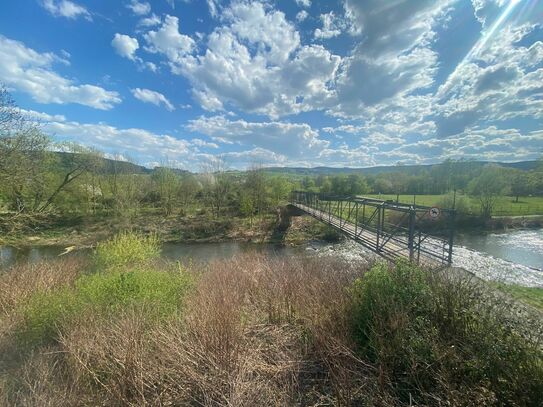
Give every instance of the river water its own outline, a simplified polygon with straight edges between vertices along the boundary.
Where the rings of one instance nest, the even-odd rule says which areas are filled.
[[[535,230],[517,230],[500,233],[460,235],[456,237],[453,264],[463,268],[484,279],[519,284],[526,286],[543,287],[543,229]],[[227,258],[243,253],[258,252],[270,255],[287,256],[306,254],[317,256],[339,256],[349,260],[365,262],[378,260],[378,256],[350,240],[342,243],[334,244],[311,243],[300,247],[288,247],[270,244],[258,244],[235,242],[189,244],[175,243],[167,243],[162,246],[162,257],[173,260],[191,258],[197,261],[208,261]],[[5,269],[19,261],[38,261],[44,259],[57,257],[65,248],[57,246],[42,246],[19,248],[0,246],[0,269]],[[78,254],[85,255],[84,251]]]

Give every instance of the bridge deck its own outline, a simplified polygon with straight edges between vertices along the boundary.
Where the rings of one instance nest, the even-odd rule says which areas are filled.
[[[291,203],[291,204],[311,216],[333,227],[365,247],[375,252],[385,258],[393,261],[400,258],[410,259],[410,250],[408,246],[407,238],[399,237],[384,233],[379,236],[377,232],[370,230],[363,225],[356,225],[333,214],[316,209],[301,203]],[[426,256],[422,249],[416,259],[420,265],[435,266],[442,264],[430,256]]]

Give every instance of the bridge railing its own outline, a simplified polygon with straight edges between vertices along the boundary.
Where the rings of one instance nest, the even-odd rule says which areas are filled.
[[[438,208],[421,205],[401,203],[360,196],[342,196],[303,191],[293,191],[291,195],[291,203],[311,210],[311,215],[343,232],[356,241],[387,258],[407,257],[412,261],[419,263],[429,261],[434,263],[447,264],[452,263],[455,211],[447,208]]]

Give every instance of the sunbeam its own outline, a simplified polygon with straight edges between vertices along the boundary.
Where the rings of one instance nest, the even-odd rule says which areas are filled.
[[[495,33],[503,24],[512,13],[515,8],[522,0],[511,0],[509,4],[500,16],[494,23],[488,31],[483,32],[480,38],[472,48],[461,63],[469,62],[472,58],[477,56],[481,50],[483,50],[487,43],[492,38]]]
[[[478,56],[495,34],[499,28],[503,26],[506,21],[511,15],[513,11],[522,0],[511,0],[505,9],[488,30],[483,31],[480,37],[463,59],[447,79],[442,87],[438,91],[437,96],[440,97],[449,91],[454,81],[464,66]]]

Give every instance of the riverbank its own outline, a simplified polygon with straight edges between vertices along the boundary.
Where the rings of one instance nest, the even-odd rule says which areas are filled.
[[[148,210],[128,216],[100,215],[50,215],[27,222],[24,226],[16,228],[3,227],[0,237],[0,245],[21,246],[67,246],[88,247],[108,238],[121,231],[126,230],[157,234],[162,242],[183,243],[204,243],[234,241],[262,243],[279,243],[289,245],[300,245],[312,240],[337,241],[342,237],[331,229],[306,216],[292,216],[285,225],[283,216],[289,216],[280,211],[251,218],[236,216],[223,216],[215,218],[206,213],[176,214],[166,216],[159,211]],[[488,233],[513,229],[539,228],[543,227],[543,215],[531,215],[529,216],[495,217],[485,220],[475,217],[471,218],[460,217],[457,222],[456,231],[462,233]]]
[[[20,247],[29,246],[62,246],[91,247],[121,231],[130,230],[147,234],[156,234],[163,243],[213,243],[233,241],[260,243],[277,243],[289,245],[300,245],[312,240],[337,241],[340,237],[330,229],[310,217],[291,217],[286,224],[279,213],[250,218],[235,216],[213,218],[208,215],[190,214],[192,215],[176,214],[167,216],[155,211],[148,211],[128,217],[112,216],[76,216],[68,217],[50,216],[13,231],[4,231],[0,237],[0,245]]]

